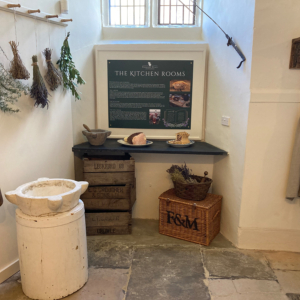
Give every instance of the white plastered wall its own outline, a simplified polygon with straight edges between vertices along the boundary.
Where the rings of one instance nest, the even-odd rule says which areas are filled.
[[[251,85],[251,99],[249,115],[245,166],[238,246],[244,248],[294,251],[300,251],[300,200],[290,201],[285,199],[285,194],[297,124],[300,116],[300,70],[289,70],[289,63],[291,47],[291,40],[300,36],[300,6],[298,0],[278,0],[275,5],[273,0],[256,0]]]
[[[227,39],[215,24],[204,15],[203,20],[203,38],[209,45],[209,59],[207,97],[206,141],[229,152],[228,157],[215,157],[214,163],[213,188],[214,193],[223,195],[221,223],[221,232],[236,245],[238,241],[238,228],[240,212],[245,154],[247,126],[248,113],[250,98],[250,85],[253,31],[254,7],[256,1],[236,0],[229,0],[219,1],[204,1],[204,9],[211,17],[215,19],[240,47],[247,59],[240,69],[236,68],[240,62],[240,57],[234,49],[226,46]],[[230,116],[230,127],[221,126],[221,116]]]
[[[70,6],[70,15],[76,19],[81,19],[78,29],[78,24],[73,24],[69,27],[75,30],[80,37],[84,34],[88,35],[81,42],[80,39],[75,43],[70,39],[71,45],[75,51],[73,51],[73,57],[81,71],[82,76],[88,83],[84,86],[80,87],[82,94],[82,101],[73,102],[73,126],[74,144],[86,142],[86,138],[82,134],[83,122],[93,128],[95,125],[95,103],[96,101],[95,88],[96,83],[94,75],[95,70],[93,50],[93,43],[113,43],[117,40],[126,43],[139,43],[142,39],[149,43],[177,43],[190,41],[192,42],[199,41],[201,37],[201,28],[197,27],[190,30],[187,28],[176,30],[177,29],[166,28],[162,30],[157,28],[140,29],[128,28],[103,28],[100,30],[101,23],[100,10],[100,1],[87,1],[83,4],[78,0],[76,4]],[[132,154],[136,161],[137,196],[137,200],[133,209],[133,218],[155,219],[159,219],[158,196],[167,189],[172,187],[172,183],[166,171],[173,164],[182,164],[186,162],[193,172],[201,174],[207,170],[212,177],[213,173],[213,156],[166,155],[160,154],[151,155],[147,154]],[[83,15],[88,15],[90,19],[86,18],[82,19]]]
[[[61,87],[56,91],[51,93],[49,109],[35,108],[33,99],[28,96],[23,96],[19,99],[18,106],[21,112],[14,114],[5,114],[0,111],[0,147],[1,151],[0,164],[0,186],[3,196],[6,191],[13,190],[21,184],[35,180],[41,177],[51,177],[74,178],[72,150],[72,123],[71,98],[69,94],[64,94]],[[53,62],[57,61],[65,34],[64,28],[56,25],[49,25],[43,22],[36,22],[38,40],[36,52],[35,23],[32,19],[17,16],[17,29],[20,54],[24,64],[32,75],[31,57],[38,52],[38,59],[41,72],[43,76],[46,70],[45,61],[41,53],[49,44],[48,29],[51,33],[51,47],[54,51],[52,56]],[[16,237],[15,214],[16,207],[4,198],[4,205],[0,207],[0,234],[1,238],[0,255],[0,283],[18,270],[18,254]],[[0,45],[11,60],[12,54],[8,42],[15,39],[14,14],[0,11]],[[20,0],[21,5],[40,9],[52,14],[60,12],[57,1]],[[8,67],[9,63],[0,52],[0,62]],[[26,82],[31,85],[32,79]],[[6,5],[0,2],[1,6]]]

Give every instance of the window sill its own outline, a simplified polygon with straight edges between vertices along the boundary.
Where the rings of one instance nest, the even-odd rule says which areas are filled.
[[[102,27],[102,40],[130,40],[128,41],[137,40],[147,40],[178,41],[202,41],[202,27],[195,26],[183,27],[179,27],[164,26],[160,27],[142,27],[138,28],[130,27],[132,28],[116,27]]]

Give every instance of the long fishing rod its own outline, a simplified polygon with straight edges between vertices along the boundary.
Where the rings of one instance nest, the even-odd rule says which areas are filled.
[[[192,0],[190,0],[200,11],[206,15],[209,19],[215,23],[224,34],[228,41],[227,44],[227,46],[233,46],[233,47],[242,59],[242,60],[238,66],[237,68],[240,68],[243,62],[246,61],[246,58],[242,52],[237,45],[233,42],[232,37],[229,36],[214,20],[201,8],[197,5],[196,1]],[[195,16],[195,13],[185,4],[180,0],[179,0],[183,5],[185,7]]]

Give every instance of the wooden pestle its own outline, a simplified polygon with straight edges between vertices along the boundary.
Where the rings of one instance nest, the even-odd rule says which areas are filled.
[[[208,174],[208,173],[206,170],[204,173],[204,178],[203,176],[200,183],[204,183],[206,181],[206,177]]]
[[[92,132],[89,127],[85,124],[83,124],[83,126],[88,132]]]

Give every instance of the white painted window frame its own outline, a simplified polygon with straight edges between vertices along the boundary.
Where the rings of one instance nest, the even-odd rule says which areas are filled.
[[[196,13],[195,18],[195,24],[193,25],[164,25],[158,24],[158,13],[159,9],[158,6],[158,2],[159,1],[155,0],[151,3],[153,3],[152,8],[152,27],[155,28],[189,28],[200,27],[201,25],[201,13],[199,9],[197,7],[195,12]],[[202,3],[202,1],[200,0],[196,0],[197,4],[197,5],[201,7]]]
[[[102,13],[102,23],[103,27],[114,28],[147,28],[151,27],[156,28],[189,28],[200,27],[202,21],[201,19],[202,15],[199,9],[196,8],[195,25],[162,25],[158,24],[158,0],[145,0],[146,2],[145,9],[146,7],[145,20],[145,25],[109,25],[109,0],[102,0],[102,7],[101,5]],[[202,7],[203,0],[196,0],[198,6]]]
[[[102,0],[102,21],[103,27],[116,28],[146,28],[150,27],[150,21],[151,13],[150,15],[151,9],[151,0],[145,0],[145,25],[110,25],[109,22],[109,13],[110,15],[109,8],[109,0]]]

